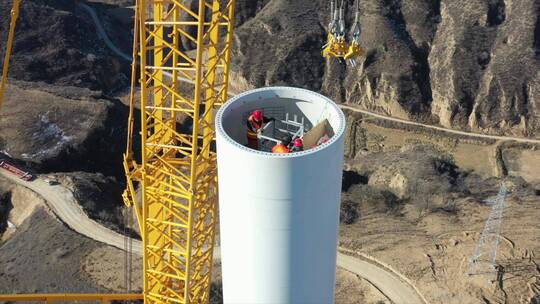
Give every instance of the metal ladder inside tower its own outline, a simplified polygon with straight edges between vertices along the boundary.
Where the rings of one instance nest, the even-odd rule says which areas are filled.
[[[275,144],[280,144],[282,136],[289,135],[292,139],[299,138],[303,139],[304,135],[306,131],[304,117],[299,120],[297,115],[293,115],[291,120],[289,113],[285,113],[285,120],[278,120],[272,121],[268,123],[263,127],[262,132],[257,135],[259,139],[261,144],[261,150],[266,152],[270,152]],[[283,124],[283,129],[276,125],[278,121],[282,126]]]

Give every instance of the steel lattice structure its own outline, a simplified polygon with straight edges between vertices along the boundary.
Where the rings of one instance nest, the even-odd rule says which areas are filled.
[[[195,9],[189,6],[190,1],[172,0],[137,0],[140,56],[142,165],[137,165],[133,160],[129,141],[125,165],[128,177],[128,191],[123,195],[128,205],[134,205],[143,234],[144,252],[144,291],[145,303],[208,303],[217,216],[217,189],[216,158],[212,148],[215,139],[214,112],[227,100],[229,66],[234,16],[234,0],[199,1]],[[192,123],[192,130],[186,134],[180,130],[178,120],[187,117]],[[142,187],[142,199],[138,203],[133,180],[140,180]],[[185,51],[182,46],[186,41],[197,47],[192,51]],[[130,136],[133,136],[133,111],[133,100],[130,121]],[[193,83],[191,91],[188,83]]]
[[[503,182],[500,188],[499,192],[495,198],[486,200],[490,204],[492,204],[492,208],[490,214],[482,232],[478,243],[471,260],[469,271],[469,275],[473,275],[494,273],[496,270],[495,266],[500,236],[504,210],[506,206],[505,199],[507,195],[507,189]]]

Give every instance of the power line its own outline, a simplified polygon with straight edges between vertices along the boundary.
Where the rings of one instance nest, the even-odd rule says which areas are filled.
[[[501,231],[504,210],[506,206],[505,199],[508,193],[506,185],[502,182],[499,192],[495,197],[487,199],[486,203],[493,206],[486,222],[471,260],[469,271],[469,275],[475,275],[490,274],[496,272],[496,260]]]

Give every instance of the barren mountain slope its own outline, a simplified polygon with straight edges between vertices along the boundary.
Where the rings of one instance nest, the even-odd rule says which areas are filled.
[[[108,175],[121,176],[121,154],[125,147],[127,112],[124,106],[119,102],[105,99],[98,93],[83,89],[71,87],[60,87],[45,85],[21,83],[15,83],[8,87],[6,94],[6,102],[0,116],[0,151],[29,164],[35,169],[46,172],[71,171],[78,170],[104,173]]]
[[[64,225],[42,208],[36,210],[32,216],[26,220],[13,237],[0,247],[0,293],[15,293],[80,292],[92,293],[109,291],[94,284],[81,269],[80,261],[93,249],[102,246],[67,229]]]
[[[456,167],[444,153],[426,145],[407,145],[398,150],[370,153],[359,155],[348,163],[351,170],[345,174],[341,217],[340,246],[373,257],[407,277],[430,303],[535,303],[533,299],[540,296],[540,271],[538,258],[540,227],[538,220],[540,209],[540,197],[535,189],[518,176],[504,179],[511,192],[506,199],[507,206],[503,213],[501,236],[497,253],[497,270],[469,276],[470,262],[491,209],[485,200],[497,194],[500,184],[504,180],[493,178],[485,179]],[[489,260],[489,255],[483,255],[480,260]],[[488,244],[484,252],[490,252]]]
[[[341,102],[358,104],[365,108],[399,117],[435,122],[448,127],[492,133],[504,133],[533,136],[540,128],[540,54],[540,2],[533,0],[476,0],[470,1],[440,0],[436,1],[420,0],[377,0],[360,2],[363,44],[368,50],[358,69],[346,68],[336,61],[327,63],[319,54],[325,41],[325,29],[329,21],[329,1],[321,0],[312,1],[304,0],[293,1],[270,0],[256,16],[236,29],[234,68],[238,81],[243,80],[253,86],[284,84],[299,86],[321,91]],[[348,24],[351,24],[353,0],[349,0]]]
[[[42,81],[59,85],[72,85],[107,91],[119,89],[129,84],[129,63],[119,58],[107,48],[97,33],[93,22],[88,13],[78,6],[79,1],[65,0],[34,0],[32,1],[21,1],[21,12],[18,20],[13,52],[10,76],[16,79],[28,81]],[[121,44],[121,48],[127,46],[128,52],[130,48],[130,29],[124,26],[119,21],[109,26],[128,39],[118,39],[114,42]],[[9,25],[9,18],[0,18],[0,56],[4,56],[6,42]],[[12,0],[0,0],[0,16],[9,16]],[[103,21],[114,22],[105,15],[99,14]],[[104,5],[91,4],[100,10]]]

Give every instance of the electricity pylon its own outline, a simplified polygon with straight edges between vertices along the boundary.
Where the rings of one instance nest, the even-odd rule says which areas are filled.
[[[496,260],[499,242],[501,235],[501,229],[503,218],[503,212],[506,206],[505,199],[507,195],[507,189],[504,183],[502,183],[499,192],[496,197],[485,200],[488,204],[492,205],[492,209],[481,234],[480,238],[470,262],[469,275],[489,274],[496,272]]]

